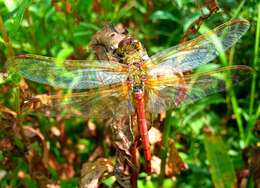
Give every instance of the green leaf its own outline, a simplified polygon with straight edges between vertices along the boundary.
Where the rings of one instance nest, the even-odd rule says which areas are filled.
[[[22,21],[25,10],[28,8],[31,3],[31,0],[22,0],[21,4],[18,6],[18,9],[16,14],[14,18],[15,22],[15,24],[19,25],[20,23],[21,25],[21,21]]]
[[[39,143],[38,142],[34,142],[34,144],[33,142],[31,146],[32,148],[38,155],[42,155],[42,149]]]
[[[174,181],[173,181],[170,179],[165,179],[163,183],[163,187],[166,188],[170,188],[174,187]]]
[[[151,16],[150,19],[154,22],[160,20],[168,20],[176,22],[180,22],[178,21],[180,20],[171,13],[166,11],[158,10],[159,11],[155,11]]]
[[[209,163],[211,175],[213,180],[213,182],[216,188],[229,188],[234,187],[236,182],[236,178],[234,168],[232,163],[227,153],[228,153],[226,146],[223,141],[220,137],[211,133],[207,133],[205,134],[204,143],[206,151],[207,159]]]
[[[57,171],[53,168],[49,167],[48,170],[49,174],[50,173],[52,181],[53,180],[58,180],[59,176]]]
[[[21,150],[24,150],[25,147],[23,142],[22,141],[22,140],[16,137],[15,136],[14,142],[17,147]]]
[[[0,151],[0,161],[3,161],[4,160],[4,156],[3,151]]]
[[[22,22],[25,10],[27,9],[32,2],[31,0],[21,0],[20,4],[11,12],[7,15],[6,14],[5,20],[7,20],[11,18],[13,18],[13,25],[15,29],[16,32],[21,25],[21,21]],[[16,5],[12,5],[13,7]],[[13,31],[12,31],[12,32],[16,33]]]
[[[37,188],[37,184],[35,180],[29,177],[30,178],[26,178],[25,181],[25,183],[26,187],[31,188]]]
[[[76,178],[72,178],[70,179],[61,181],[61,188],[73,188],[77,187],[78,183],[78,179]]]
[[[108,187],[112,187],[115,182],[115,177],[113,176],[110,177],[102,181],[102,183],[106,185]]]

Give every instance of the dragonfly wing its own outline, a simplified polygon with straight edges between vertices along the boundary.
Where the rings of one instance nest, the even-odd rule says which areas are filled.
[[[44,110],[46,106],[48,110],[51,109],[51,113],[55,114],[57,113],[61,114],[62,113],[73,115],[84,115],[85,117],[98,118],[110,118],[114,116],[119,117],[132,114],[135,112],[132,100],[131,94],[126,85],[115,85],[112,87],[107,87],[100,89],[96,89],[84,92],[72,93],[68,93],[60,95],[41,95],[35,96],[32,100],[26,101],[29,103],[40,102],[39,108]]]
[[[93,88],[119,83],[125,81],[127,77],[124,66],[116,62],[100,62],[96,61],[74,60],[66,60],[63,62],[56,63],[58,61],[53,58],[46,57],[34,55],[23,55],[9,60],[9,66],[12,67],[14,66],[21,74],[21,75],[30,80],[41,83],[50,85],[54,87],[62,88],[75,89],[88,89]]]
[[[153,65],[149,68],[148,73],[149,75],[154,76],[165,74],[167,74],[166,69],[171,75],[172,73],[189,71],[195,68],[200,65],[205,64],[211,61],[219,55],[219,51],[224,51],[234,45],[249,28],[249,21],[240,19],[236,19],[230,21],[223,24],[211,31],[203,34],[195,39],[181,44],[165,50],[151,57],[151,60]]]
[[[239,65],[237,66],[231,66],[227,67],[219,68],[213,71],[201,72],[190,75],[182,76],[184,77],[177,76],[170,78],[160,78],[156,81],[154,80],[147,83],[146,98],[147,96],[146,104],[146,108],[148,112],[157,113],[169,109],[177,107],[184,104],[189,104],[214,93],[224,91],[228,87],[232,85],[236,85],[250,78],[253,70],[247,66]],[[232,80],[229,85],[228,80]]]

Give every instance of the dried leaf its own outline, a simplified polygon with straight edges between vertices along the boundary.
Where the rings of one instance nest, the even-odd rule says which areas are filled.
[[[130,159],[127,160],[126,156],[127,156],[123,151],[117,150],[117,160],[114,169],[114,174],[119,185],[124,188],[130,188],[132,187],[131,180],[131,170],[128,165],[126,165]]]
[[[14,117],[18,116],[17,115],[16,112],[15,112],[8,108],[0,104],[0,112],[9,114],[13,116]]]
[[[187,164],[184,163],[178,153],[177,149],[173,140],[170,140],[169,147],[170,148],[169,155],[166,166],[166,175],[171,177],[180,174],[180,172],[188,168]]]
[[[24,81],[26,80],[22,79],[21,80],[19,83],[19,87],[23,93],[24,92],[28,89],[28,84]]]
[[[101,180],[105,177],[110,176],[113,171],[113,164],[110,160],[106,159],[98,159],[98,160],[92,163],[88,162],[86,162],[83,166],[81,170],[81,177],[80,184],[80,188],[97,188]]]
[[[157,128],[151,127],[149,131],[148,132],[149,140],[150,144],[155,144],[162,141],[162,134]]]
[[[61,136],[61,132],[56,126],[52,126],[50,130],[52,134],[58,137]]]
[[[47,145],[47,144],[43,135],[40,131],[40,130],[35,129],[31,127],[25,126],[23,126],[24,135],[30,138],[31,137],[37,136],[41,142],[43,147],[43,154],[42,161],[46,169],[48,168],[49,152]]]
[[[8,74],[6,73],[0,73],[0,84],[4,83],[8,77]]]
[[[129,150],[132,144],[134,139],[133,132],[131,128],[129,119],[128,118],[124,118],[116,119],[114,118],[110,120],[112,121],[106,122],[109,123],[111,126],[112,134],[112,138],[113,142],[117,148],[124,151],[126,154],[130,155],[130,154]]]
[[[152,168],[151,169],[153,170],[150,170],[154,173],[158,174],[159,175],[160,174],[161,164],[161,159],[158,157],[154,155],[153,154],[151,162]]]
[[[112,142],[116,149],[116,158],[115,171],[114,169],[116,179],[120,186],[126,188],[132,187],[132,184],[136,184],[137,178],[135,178],[138,166],[136,163],[138,155],[136,155],[135,147],[133,148],[132,146],[134,142],[135,131],[131,130],[134,125],[132,125],[133,119],[126,117],[121,118],[112,118],[105,123],[109,124],[112,132]],[[102,60],[111,60],[119,62],[119,57],[114,54],[114,49],[117,48],[120,41],[127,36],[127,31],[124,29],[122,24],[118,24],[116,27],[110,26],[112,25],[107,25],[103,30],[97,33],[92,37],[91,46],[94,49],[97,59]]]
[[[249,166],[251,174],[254,176],[254,180],[255,180],[256,187],[260,187],[260,146],[257,147],[254,147],[252,151],[252,152],[251,156],[252,155],[249,159]]]
[[[115,49],[117,48],[119,43],[122,39],[126,37],[125,32],[125,31],[121,26],[115,27],[111,25],[106,25],[101,31],[94,34],[91,40],[91,46],[94,50],[97,58],[99,60],[107,60],[118,61],[118,58],[113,54]]]
[[[103,148],[101,146],[97,146],[99,147],[96,147],[95,151],[90,155],[88,159],[89,161],[93,161],[97,159],[98,157],[102,156],[103,152]]]
[[[205,14],[202,15],[191,24],[188,29],[183,35],[182,39],[181,39],[180,43],[187,41],[190,35],[198,33],[200,27],[203,23],[206,20],[213,14],[219,10],[219,6],[218,5],[217,0],[205,0],[204,4],[207,8],[209,11],[209,13]],[[201,10],[203,10],[202,8]]]
[[[63,180],[71,178],[75,175],[75,171],[73,165],[71,164],[66,163],[61,166],[62,168],[60,170],[60,175],[61,179],[65,179]]]
[[[56,184],[48,184],[47,183],[46,188],[60,188],[60,186]]]
[[[121,186],[125,188],[129,188],[132,187],[132,183],[136,182],[137,180],[135,177],[137,170],[138,172],[139,167],[137,163],[138,153],[137,153],[135,145],[133,139],[134,141],[134,134],[131,128],[131,125],[128,118],[122,118],[118,120],[113,119],[111,125],[113,142],[116,147],[116,161],[114,173],[117,181],[120,185]],[[132,178],[136,179],[131,181],[131,176],[132,174]]]
[[[14,146],[11,139],[7,138],[1,138],[0,141],[0,150],[11,150],[15,147]]]
[[[0,182],[7,174],[8,173],[4,170],[0,170]]]

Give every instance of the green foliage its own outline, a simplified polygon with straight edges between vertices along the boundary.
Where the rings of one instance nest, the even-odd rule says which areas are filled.
[[[178,150],[184,162],[188,164],[189,169],[178,175],[175,182],[165,176],[139,177],[138,183],[139,187],[155,187],[159,184],[164,187],[181,187],[185,188],[196,187],[221,187],[219,182],[225,178],[225,173],[229,174],[230,183],[223,187],[228,187],[235,182],[234,172],[246,166],[242,156],[244,147],[249,149],[259,141],[259,137],[254,136],[254,129],[260,115],[260,102],[259,93],[260,89],[259,74],[260,3],[257,4],[255,0],[241,1],[232,0],[226,1],[218,0],[222,11],[211,16],[204,24],[204,28],[212,28],[232,18],[244,18],[250,21],[251,27],[244,37],[227,53],[225,57],[215,61],[219,64],[247,64],[256,70],[251,80],[228,90],[225,94],[217,94],[206,98],[193,104],[176,109],[167,115],[164,133],[164,144],[167,150],[167,141],[170,137],[176,140]],[[71,9],[65,5],[64,1],[59,1],[54,5],[51,0],[19,0],[0,1],[0,14],[3,20],[4,28],[0,27],[0,62],[1,72],[6,72],[5,63],[8,56],[8,42],[4,36],[5,30],[9,37],[11,46],[16,54],[35,54],[55,57],[61,61],[66,58],[83,59],[95,59],[89,47],[89,43],[93,34],[101,29],[105,23],[121,23],[128,28],[129,32],[143,43],[150,55],[169,47],[178,44],[183,34],[193,21],[201,15],[200,7],[191,0],[160,1],[141,1],[137,0],[129,1],[118,1],[106,0],[102,1],[82,0],[70,1]],[[21,78],[17,73],[11,72],[6,80],[0,78],[0,140],[6,137],[11,138],[15,152],[11,153],[7,150],[0,151],[0,173],[2,169],[6,174],[0,181],[0,187],[38,187],[37,181],[30,175],[28,162],[24,157],[28,145],[21,140],[22,135],[15,133],[7,135],[7,127],[31,126],[40,130],[49,146],[51,154],[59,166],[70,164],[74,171],[73,178],[66,180],[61,180],[59,171],[52,166],[48,170],[51,179],[60,183],[63,188],[75,187],[79,181],[81,166],[93,153],[98,146],[105,148],[105,157],[110,157],[114,154],[108,149],[105,141],[106,131],[102,125],[97,124],[96,129],[98,136],[87,134],[85,120],[81,117],[77,117],[60,121],[59,117],[46,117],[40,112],[29,112],[21,117],[20,109],[20,92],[18,88]],[[30,90],[34,93],[50,93],[51,88],[28,81]],[[52,126],[63,127],[68,142],[64,142],[63,138],[51,134]],[[12,121],[4,116],[1,105],[17,113],[17,117]],[[34,139],[32,147],[34,152],[41,156],[44,152],[39,139]],[[218,135],[213,138],[204,136],[203,130],[205,126],[210,127]],[[17,177],[18,171],[24,171],[25,179]],[[6,157],[10,158],[10,166],[5,165],[4,161]],[[77,156],[72,161],[68,162],[68,158],[74,154]],[[161,157],[164,161],[167,155],[162,151]],[[252,177],[250,179],[249,185],[254,185]],[[112,185],[111,181],[105,185]],[[84,148],[79,150],[79,146]],[[65,155],[71,152],[71,155]]]
[[[78,181],[78,179],[77,178],[73,178],[68,180],[63,180],[61,183],[61,188],[73,188],[77,187]]]
[[[207,159],[210,165],[210,169],[212,178],[215,186],[217,188],[227,188],[234,187],[236,183],[236,180],[234,168],[230,159],[229,158],[226,147],[223,141],[220,137],[216,136],[211,133],[207,134],[205,134],[204,142],[207,156]]]

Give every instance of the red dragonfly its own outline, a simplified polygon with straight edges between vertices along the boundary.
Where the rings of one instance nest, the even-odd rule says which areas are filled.
[[[227,75],[236,84],[248,78],[252,74],[252,70],[249,66],[240,65],[217,68],[205,71],[193,71],[197,67],[208,63],[218,56],[222,52],[234,45],[249,28],[249,22],[242,19],[234,19],[219,26],[213,30],[200,36],[195,39],[167,49],[149,58],[142,44],[137,40],[129,36],[123,38],[113,52],[120,61],[98,61],[76,60],[67,60],[61,63],[57,63],[55,59],[36,55],[23,55],[15,58],[12,65],[27,79],[37,82],[50,85],[56,88],[64,88],[73,90],[73,92],[63,97],[55,95],[47,96],[52,101],[58,101],[59,105],[67,108],[72,106],[76,107],[89,116],[100,117],[123,116],[136,114],[146,162],[146,169],[151,170],[151,156],[145,112],[159,113],[168,109],[175,108],[182,104],[188,104],[216,92],[225,90],[225,82]]]

